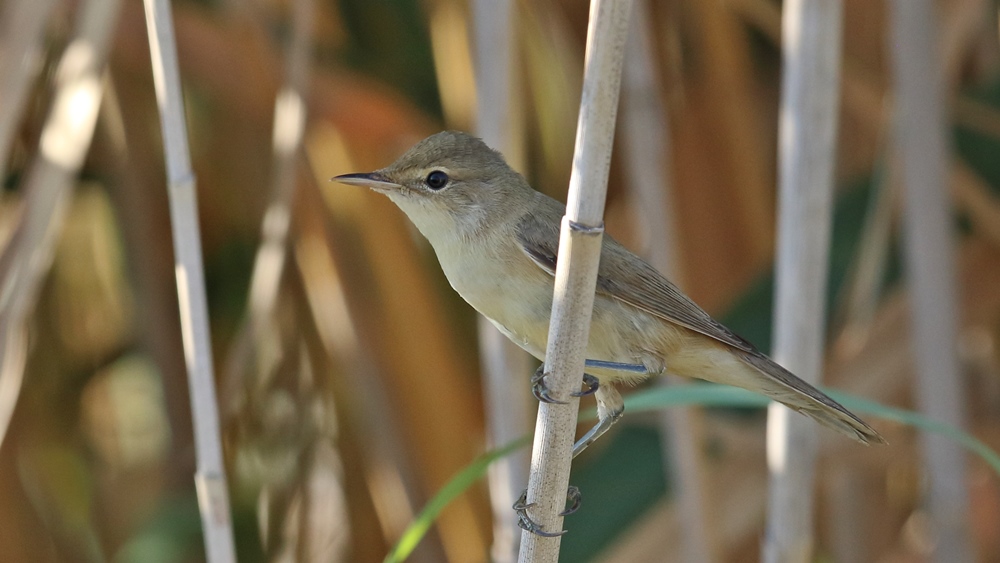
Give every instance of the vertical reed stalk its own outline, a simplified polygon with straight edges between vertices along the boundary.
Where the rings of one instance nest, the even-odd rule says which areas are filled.
[[[224,466],[210,342],[199,224],[198,220],[195,179],[190,161],[185,117],[169,0],[144,0],[156,96],[159,108],[168,180],[168,190],[175,257],[175,270],[180,310],[181,327],[192,406],[197,466],[195,478],[203,529],[207,560],[211,563],[226,563],[236,561],[227,485]]]
[[[793,0],[785,3],[782,24],[783,78],[779,133],[779,219],[777,248],[774,359],[806,381],[814,383],[820,382],[824,355],[825,302],[832,215],[833,180],[838,120],[842,16],[843,6],[839,0]],[[769,407],[767,452],[770,480],[768,521],[762,559],[771,563],[809,561],[813,547],[813,500],[815,461],[818,447],[814,422],[790,414],[790,410],[775,402]]]
[[[959,427],[965,427],[964,404],[957,351],[956,268],[950,206],[947,189],[948,159],[943,85],[938,46],[934,3],[928,0],[895,0],[891,3],[890,40],[896,105],[894,142],[904,188],[904,238],[905,260],[913,306],[914,345],[918,406],[928,417]],[[965,457],[959,445],[939,435],[923,434],[923,443],[928,475],[927,503],[937,539],[933,561],[962,563],[976,560],[967,531],[968,504]]]
[[[315,0],[296,0],[292,7],[292,33],[285,51],[284,80],[275,100],[272,146],[274,151],[271,198],[261,223],[261,243],[256,252],[248,295],[247,320],[241,327],[225,368],[222,400],[225,404],[245,376],[246,360],[256,353],[260,373],[266,373],[277,359],[273,346],[267,345],[266,336],[270,317],[279,289],[281,277],[287,263],[288,243],[296,181],[297,157],[301,155],[302,141],[306,121],[311,45],[312,22],[315,9]]]
[[[272,179],[272,197],[262,224],[262,242],[256,255],[251,283],[249,308],[254,339],[259,339],[263,323],[266,323],[278,291],[280,277],[285,265],[292,203],[295,194],[297,158],[300,154],[305,125],[310,72],[312,24],[315,10],[315,0],[297,0],[292,3],[292,32],[290,42],[286,49],[284,82],[278,93],[275,103],[273,134],[274,164]]]
[[[631,5],[630,0],[594,0],[591,4],[587,41],[584,81],[566,215],[562,221],[552,309],[546,354],[547,382],[555,398],[570,399],[570,393],[581,385],[603,235],[603,214],[617,109],[620,80]],[[540,404],[535,433],[527,500],[534,504],[530,514],[544,530],[556,531],[561,529],[572,458],[571,454],[580,400],[573,399],[564,404]],[[522,532],[519,562],[555,563],[558,559],[560,539]]]

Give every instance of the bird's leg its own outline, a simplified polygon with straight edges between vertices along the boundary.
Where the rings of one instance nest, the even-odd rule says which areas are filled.
[[[583,380],[588,389],[572,394],[576,396],[584,396],[597,393],[599,422],[574,445],[572,454],[574,458],[608,430],[624,413],[624,403],[618,391],[612,386],[601,386],[597,378],[585,372]],[[528,516],[527,511],[535,504],[527,502],[527,488],[512,506],[518,517],[518,527],[542,537],[556,537],[564,534],[565,530],[558,532],[546,532]],[[565,402],[554,399],[544,381],[546,374],[542,363],[531,378],[533,395],[540,401],[565,405]],[[642,364],[630,364],[597,360],[585,360],[585,367],[645,374],[649,374],[649,370]],[[575,512],[581,504],[582,496],[579,489],[571,485],[567,492],[567,499],[571,505],[559,514],[565,516]]]
[[[534,503],[527,503],[527,489],[525,489],[519,498],[512,507],[518,516],[518,526],[523,529],[537,535],[544,537],[557,537],[566,533],[566,529],[559,532],[547,532],[542,529],[540,525],[533,521],[527,513],[528,509],[534,506]],[[582,502],[582,496],[578,487],[570,486],[567,491],[567,500],[571,505],[560,513],[560,516],[566,516],[571,514],[577,510]]]
[[[541,402],[557,404],[565,404],[564,400],[560,401],[551,396],[549,389],[545,382],[545,378],[548,374],[544,370],[544,363],[536,369],[531,379],[533,395]],[[643,364],[634,364],[586,359],[584,368],[597,368],[609,370],[648,374],[648,370]],[[600,387],[599,379],[591,374],[585,373],[583,377],[583,382],[588,388],[584,390],[570,394],[575,397],[589,396],[597,392]]]
[[[614,371],[629,372],[649,375],[649,370],[644,364],[634,364],[587,359],[585,362],[585,368],[599,368]]]
[[[588,389],[571,394],[575,397],[597,394],[599,422],[574,445],[573,456],[575,457],[602,435],[624,414],[624,404],[619,393],[612,386],[601,386],[599,381],[596,377],[585,373],[583,379]],[[587,359],[585,363],[585,368],[591,368],[651,375],[650,369],[642,364],[634,364]],[[533,395],[541,402],[557,404],[565,404],[565,402],[554,398],[545,382],[546,374],[542,363],[531,378]]]
[[[624,415],[624,403],[621,396],[613,386],[607,385],[599,388],[597,394],[599,422],[582,437],[573,447],[573,458],[577,456],[602,435],[618,420]]]

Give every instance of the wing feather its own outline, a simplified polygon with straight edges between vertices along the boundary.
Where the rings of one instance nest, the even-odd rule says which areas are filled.
[[[615,299],[667,321],[700,333],[740,350],[756,353],[754,346],[713,319],[674,285],[651,266],[606,234],[603,243],[597,283],[597,293]],[[528,214],[521,220],[516,231],[518,240],[525,254],[543,270],[554,276],[557,262],[559,217],[547,217],[543,214]]]
[[[606,235],[603,244],[597,283],[597,293],[630,305],[664,320],[700,333],[733,348],[736,355],[774,382],[804,398],[805,402],[762,390],[766,394],[812,417],[821,423],[865,443],[885,443],[884,439],[868,425],[817,389],[797,377],[756,350],[754,346],[713,319],[656,270]],[[559,210],[546,209],[544,213],[535,213],[522,219],[516,232],[523,251],[535,264],[554,277],[557,261]]]

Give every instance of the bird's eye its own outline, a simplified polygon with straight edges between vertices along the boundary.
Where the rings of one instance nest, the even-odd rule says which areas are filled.
[[[428,187],[433,190],[439,190],[445,187],[449,180],[448,174],[439,170],[434,170],[428,174],[425,181]]]

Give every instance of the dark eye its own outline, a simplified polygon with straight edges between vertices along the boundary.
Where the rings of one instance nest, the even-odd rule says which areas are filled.
[[[425,181],[428,187],[433,190],[439,190],[445,187],[449,180],[448,175],[444,172],[436,170],[429,173]]]

